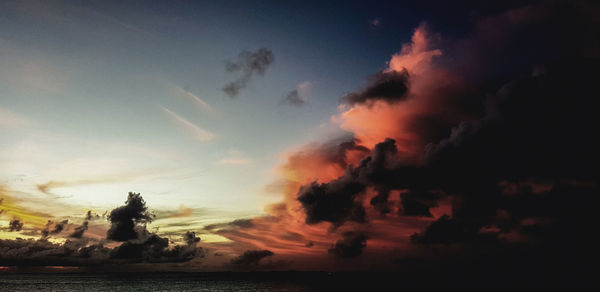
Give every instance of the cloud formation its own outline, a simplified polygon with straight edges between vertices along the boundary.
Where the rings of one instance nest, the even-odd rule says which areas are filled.
[[[332,248],[328,250],[328,252],[338,257],[345,258],[349,258],[359,256],[362,252],[362,250],[366,247],[367,237],[365,234],[351,232],[342,233],[343,237],[340,241],[339,239]]]
[[[144,199],[138,194],[130,192],[125,205],[114,209],[110,214],[111,228],[107,234],[107,239],[124,242],[112,248],[104,246],[104,240],[95,240],[82,238],[89,225],[90,215],[81,225],[76,227],[64,243],[54,243],[46,239],[51,234],[58,234],[65,230],[68,220],[63,220],[56,223],[49,220],[42,232],[41,239],[0,239],[0,265],[7,266],[96,266],[108,264],[152,263],[185,262],[197,257],[204,257],[204,250],[196,245],[200,240],[195,233],[189,231],[183,234],[182,245],[169,246],[169,239],[161,237],[146,230],[141,224],[150,222],[152,217],[147,211]]]
[[[255,51],[245,51],[240,52],[236,60],[231,60],[227,61],[225,69],[227,72],[240,74],[239,78],[225,85],[222,89],[231,99],[237,97],[240,91],[245,88],[254,76],[260,76],[264,75],[268,68],[274,61],[274,53],[270,50],[265,48],[261,48]]]
[[[130,192],[124,205],[112,210],[108,216],[111,223],[110,229],[107,232],[107,239],[118,241],[125,241],[138,238],[145,230],[145,224],[152,222],[155,216],[149,212],[145,202],[139,193],[134,193]]]
[[[298,84],[296,88],[285,95],[282,100],[282,104],[285,104],[297,107],[301,107],[307,104],[307,96],[312,89],[313,85],[307,81]]]
[[[396,252],[415,255],[431,260],[437,246],[449,246],[442,253],[449,258],[457,254],[475,258],[487,248],[495,250],[493,257],[504,254],[511,258],[539,251],[539,257],[530,256],[531,262],[554,253],[567,256],[570,250],[578,249],[577,258],[583,258],[592,246],[577,247],[576,242],[588,242],[596,193],[599,185],[595,168],[600,158],[594,150],[600,146],[587,127],[598,123],[593,104],[594,68],[599,65],[597,43],[588,38],[590,30],[596,32],[589,13],[577,5],[553,2],[509,10],[499,14],[480,18],[471,32],[463,39],[444,40],[424,23],[415,29],[411,42],[390,60],[388,68],[377,74],[363,88],[344,96],[340,114],[333,117],[333,121],[352,134],[341,143],[337,140],[314,143],[292,151],[281,171],[285,181],[278,186],[284,193],[284,202],[266,207],[270,217],[252,219],[253,225],[246,228],[219,229],[219,234],[242,243],[273,251],[279,255],[324,253],[328,251],[342,257]],[[557,45],[555,30],[568,40]],[[556,23],[556,19],[573,20]]]
[[[173,118],[177,123],[179,125],[184,129],[195,139],[201,141],[208,141],[214,139],[215,135],[209,131],[204,129],[184,118],[178,114],[168,109],[163,107],[163,111]]]
[[[272,256],[275,254],[274,253],[268,250],[249,250],[247,251],[246,251],[241,255],[235,258],[231,261],[232,264],[237,265],[245,266],[250,265],[258,265],[259,261],[264,258],[267,257]]]
[[[17,218],[13,218],[9,223],[9,231],[13,232],[14,231],[21,231],[24,225],[24,223],[20,221],[21,220]]]

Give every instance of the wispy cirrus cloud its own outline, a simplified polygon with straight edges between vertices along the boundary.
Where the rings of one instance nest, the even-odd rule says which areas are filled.
[[[177,124],[186,130],[191,136],[197,140],[202,141],[209,141],[214,139],[215,135],[209,131],[204,129],[184,118],[178,114],[162,106],[163,111],[167,113]]]
[[[191,100],[196,104],[199,109],[205,112],[213,112],[213,110],[212,106],[185,87],[183,87],[176,85],[172,85],[173,91],[174,91],[176,95],[181,96],[187,98]]]

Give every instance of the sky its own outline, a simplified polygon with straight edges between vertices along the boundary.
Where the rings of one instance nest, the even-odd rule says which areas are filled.
[[[167,270],[171,271],[270,270],[392,270],[416,268],[414,260],[449,264],[489,251],[483,261],[497,268],[523,261],[531,263],[583,240],[592,198],[598,191],[597,146],[589,127],[598,121],[592,109],[594,68],[598,61],[598,6],[584,1],[509,1],[500,3],[427,1],[299,1],[0,1],[0,266],[15,272],[60,265],[70,270]],[[577,240],[562,238],[556,231],[569,229]]]

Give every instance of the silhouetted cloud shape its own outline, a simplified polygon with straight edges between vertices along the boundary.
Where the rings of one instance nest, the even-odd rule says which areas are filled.
[[[252,219],[237,219],[230,222],[222,223],[218,223],[206,225],[204,228],[206,230],[212,230],[228,228],[250,228],[254,226],[253,222],[252,224]]]
[[[302,97],[301,97],[299,92],[298,89],[294,89],[285,95],[282,101],[285,105],[286,104],[298,107],[304,106],[306,104],[306,100]]]
[[[59,222],[55,222],[51,220],[48,220],[45,226],[41,231],[42,238],[44,238],[44,239],[48,237],[52,234],[58,234],[62,232],[67,224],[68,224],[68,219],[66,219]],[[55,226],[51,229],[52,224],[53,225]]]
[[[188,261],[197,256],[205,256],[202,248],[196,247],[196,243],[201,240],[192,232],[188,232],[184,235],[185,245],[177,245],[170,248],[168,239],[159,236],[155,234],[151,234],[146,240],[140,242],[136,241],[129,241],[124,243],[110,251],[110,259],[123,260],[132,260],[146,262],[183,262]]]
[[[184,242],[189,246],[195,246],[196,244],[197,243],[201,241],[201,238],[197,237],[195,233],[196,232],[188,231],[184,234]]]
[[[200,239],[190,234],[185,235],[186,244],[169,247],[169,240],[153,234],[143,241],[128,241],[112,249],[106,247],[100,243],[87,245],[87,240],[67,240],[63,243],[53,243],[45,239],[34,240],[30,239],[0,240],[0,264],[7,266],[89,266],[107,264],[150,263],[173,262],[183,262],[188,261],[195,257],[205,257],[204,249],[195,245]]]
[[[82,225],[76,227],[73,232],[69,235],[69,237],[76,238],[82,238],[85,231],[87,231],[89,223],[87,220],[83,222]]]
[[[391,103],[405,99],[409,86],[408,87],[409,77],[408,73],[405,69],[403,72],[391,71],[381,72],[371,77],[367,86],[358,92],[347,94],[342,99],[350,104],[366,103],[368,101],[381,100]]]
[[[259,261],[264,258],[269,256],[273,256],[275,254],[274,253],[268,250],[250,250],[246,251],[241,255],[231,261],[232,264],[239,265],[258,265]]]
[[[50,233],[52,234],[56,234],[61,233],[64,229],[65,225],[68,224],[68,220],[64,220],[55,224],[54,228]]]
[[[24,223],[19,220],[21,219],[15,218],[9,221],[9,231],[13,232],[14,231],[19,231],[23,229]]]
[[[145,202],[139,193],[134,193],[130,192],[124,206],[119,207],[111,211],[108,217],[111,223],[111,227],[107,232],[107,239],[118,241],[125,241],[138,238],[138,233],[145,231],[145,227],[137,225],[152,222],[154,215],[149,212]]]
[[[386,142],[378,143],[374,148],[370,156],[362,160],[358,166],[349,165],[346,169],[344,175],[335,180],[325,183],[314,182],[308,185],[302,186],[298,192],[297,198],[306,213],[306,223],[315,224],[323,221],[332,222],[336,227],[347,221],[365,222],[365,210],[357,196],[364,192],[367,186],[374,186],[380,193],[370,202],[380,207],[387,202],[387,196],[390,188],[386,186],[389,180],[394,179],[387,168],[387,162],[392,160],[397,151],[394,140],[386,138]]]
[[[358,256],[362,254],[362,250],[366,247],[367,237],[365,234],[354,232],[346,232],[342,234],[343,238],[340,240],[338,240],[332,248],[327,251],[332,254],[338,257],[349,258]]]
[[[232,82],[225,85],[222,89],[228,96],[232,98],[236,97],[242,89],[246,87],[249,81],[256,75],[260,76],[264,75],[269,66],[274,62],[274,53],[270,50],[265,48],[261,48],[253,52],[244,50],[240,53],[235,61],[228,61],[225,68],[227,72],[238,72],[241,74],[239,78]]]

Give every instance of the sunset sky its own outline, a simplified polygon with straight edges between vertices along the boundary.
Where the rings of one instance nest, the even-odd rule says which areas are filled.
[[[103,268],[117,263],[142,264],[121,269],[210,270],[286,269],[314,270],[369,270],[394,269],[407,258],[433,259],[430,246],[443,244],[447,258],[464,257],[473,242],[490,242],[491,250],[507,252],[504,245],[553,250],[557,234],[538,230],[559,230],[586,219],[566,206],[560,214],[549,212],[565,200],[582,204],[598,191],[598,172],[589,170],[598,161],[597,144],[581,125],[598,122],[591,110],[591,72],[598,63],[598,6],[582,1],[511,1],[495,4],[466,1],[453,5],[440,1],[242,1],[0,1],[0,266],[58,266]],[[39,246],[48,253],[18,254],[16,246]],[[139,249],[139,255],[124,254],[126,244]],[[53,253],[58,247],[69,250],[67,257]],[[143,263],[160,262],[157,269]]]

